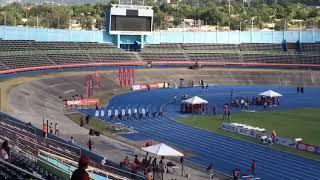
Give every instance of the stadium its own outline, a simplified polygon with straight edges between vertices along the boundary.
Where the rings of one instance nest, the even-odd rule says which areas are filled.
[[[82,162],[86,160],[86,171],[92,179],[249,179],[319,179],[320,163],[319,119],[320,96],[320,55],[320,31],[306,31],[239,31],[179,32],[153,31],[153,7],[114,4],[105,13],[106,31],[98,31],[8,26],[0,26],[0,141],[2,145],[0,163],[0,179],[70,179]],[[11,152],[3,153],[8,147]]]

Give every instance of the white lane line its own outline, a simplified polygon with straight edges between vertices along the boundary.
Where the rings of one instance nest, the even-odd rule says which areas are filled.
[[[71,93],[69,92],[74,92],[76,90],[67,90],[69,91],[65,91],[64,94]]]
[[[55,84],[48,86],[51,88],[57,86],[65,84],[63,83],[58,83],[60,84]]]

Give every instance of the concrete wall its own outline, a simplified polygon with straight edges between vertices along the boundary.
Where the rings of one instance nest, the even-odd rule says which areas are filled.
[[[225,31],[223,32],[153,32],[150,36],[145,36],[144,41],[149,44],[168,43],[230,43],[234,44],[245,43],[281,43],[284,39],[288,42],[295,42],[299,40],[302,42],[308,42],[308,43],[320,41],[320,31],[288,31],[284,32],[280,31],[268,32],[259,31],[255,32],[245,31],[246,32],[232,31]],[[0,38],[10,40],[25,40],[48,41],[73,41],[84,42],[117,43],[117,36],[113,35],[109,35],[104,31],[87,31],[65,30],[58,29],[36,28],[5,26],[0,26]],[[133,42],[141,39],[141,36],[121,36],[120,41],[123,43],[133,43]]]

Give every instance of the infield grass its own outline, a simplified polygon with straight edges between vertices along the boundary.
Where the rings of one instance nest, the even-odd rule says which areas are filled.
[[[263,112],[249,113],[243,112],[234,114],[231,116],[231,120],[226,122],[234,122],[238,123],[247,124],[256,127],[265,128],[268,134],[275,130],[278,136],[283,137],[287,137],[293,139],[298,137],[302,138],[304,143],[320,146],[320,109],[312,108],[307,108],[305,109],[289,110],[269,112]],[[215,116],[194,116],[191,118],[179,118],[178,121],[188,124],[192,126],[212,131],[221,134],[248,141],[258,143],[254,138],[252,138],[226,131],[221,128],[221,124],[224,122],[221,115]],[[288,152],[307,157],[314,159],[320,160],[320,155],[318,155],[287,147],[279,145],[271,145],[272,148]]]

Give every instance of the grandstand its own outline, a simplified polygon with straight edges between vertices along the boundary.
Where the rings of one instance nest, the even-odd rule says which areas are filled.
[[[291,51],[285,51],[282,44],[251,43],[244,43],[239,45],[235,44],[154,44],[146,45],[144,49],[139,53],[122,50],[110,44],[73,42],[46,42],[30,41],[8,40],[0,40],[0,51],[2,52],[0,56],[0,69],[5,70],[19,69],[35,67],[61,67],[65,65],[72,65],[108,63],[128,63],[134,65],[146,64],[148,62],[174,61],[180,63],[185,61],[203,64],[212,63],[241,63],[245,65],[247,63],[256,63],[257,66],[270,63],[282,65],[287,64],[289,65],[294,64],[297,66],[312,67],[318,66],[320,62],[319,56],[315,54],[318,50],[318,44],[301,44],[301,50]]]
[[[94,179],[125,179],[131,176],[130,173],[120,169],[118,165],[114,164],[108,165],[108,166],[100,164],[102,158],[79,147],[51,135],[47,138],[43,140],[42,132],[30,124],[26,124],[2,113],[0,115],[0,141],[9,140],[12,150],[10,162],[0,161],[0,168],[4,171],[1,171],[0,176],[3,179],[24,179],[28,178],[35,179],[69,179],[72,173],[76,168],[78,159],[81,154],[87,154],[92,160],[89,167],[90,176]],[[137,178],[143,179],[143,176],[137,175]]]

